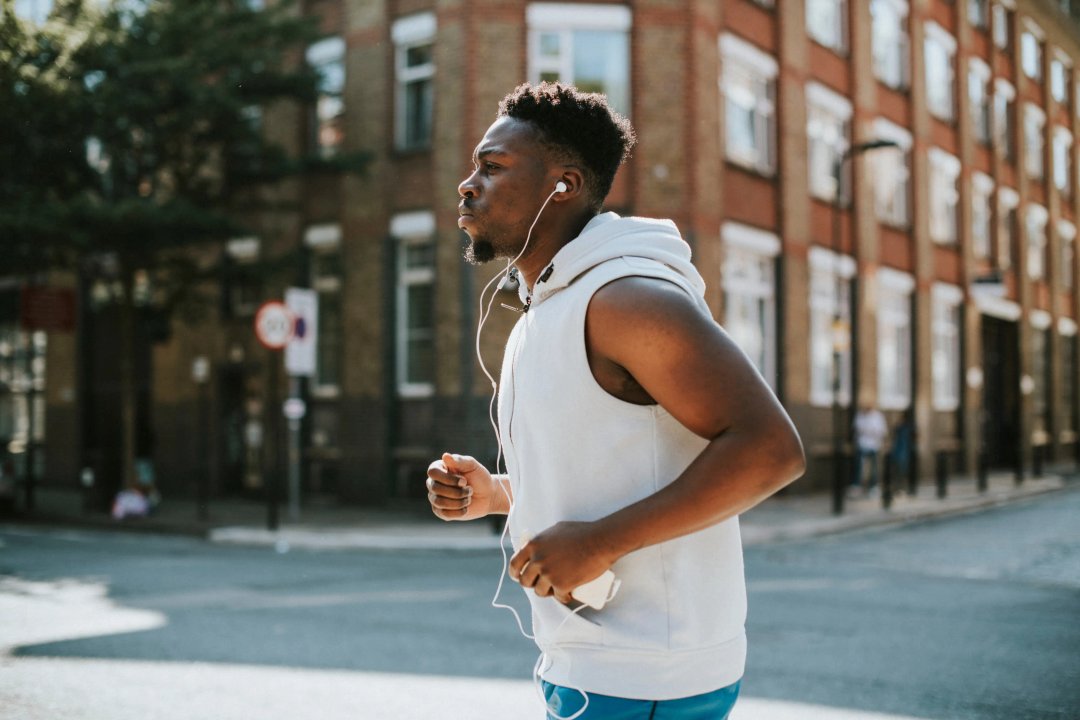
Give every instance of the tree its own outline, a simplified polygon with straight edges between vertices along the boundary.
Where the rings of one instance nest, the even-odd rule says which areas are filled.
[[[133,485],[136,438],[134,359],[138,322],[147,315],[168,318],[191,297],[208,272],[198,261],[200,249],[213,248],[244,232],[240,212],[258,209],[259,188],[301,172],[358,171],[364,159],[356,155],[290,157],[284,149],[265,140],[260,125],[261,109],[282,102],[315,103],[319,76],[300,61],[304,47],[317,37],[317,27],[286,1],[257,6],[248,0],[114,0],[107,4],[69,0],[57,3],[47,22],[37,27],[14,16],[12,0],[0,0],[0,133],[5,138],[0,165],[0,235],[11,260],[7,272],[33,272],[49,267],[66,267],[105,277],[120,320],[120,345],[123,481]]]

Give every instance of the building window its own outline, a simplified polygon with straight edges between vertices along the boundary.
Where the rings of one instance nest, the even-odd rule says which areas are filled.
[[[404,150],[428,148],[431,144],[434,100],[434,44],[436,32],[435,13],[425,12],[395,20],[391,32],[395,48],[396,94],[396,108],[395,135],[397,148]]]
[[[839,378],[839,387],[835,394],[835,400],[842,405],[850,405],[851,391],[851,280],[855,272],[855,263],[851,257],[838,255],[821,247],[812,247],[810,251],[810,320],[811,404],[819,406],[829,406],[834,402],[834,376]],[[838,316],[840,323],[833,323]]]
[[[1072,72],[1070,59],[1060,51],[1056,51],[1050,67],[1050,84],[1052,97],[1061,105],[1067,105]]]
[[[1054,185],[1063,195],[1068,196],[1071,192],[1071,182],[1072,166],[1071,159],[1073,139],[1071,134],[1067,128],[1060,126],[1055,126],[1053,132],[1052,159],[1053,165],[1052,170]]]
[[[585,91],[605,94],[613,108],[624,115],[630,115],[630,66],[629,39],[632,17],[629,7],[613,5],[564,3],[532,3],[527,10],[529,57],[529,80],[534,83],[545,81],[570,83]]]
[[[879,404],[884,409],[906,409],[911,403],[911,357],[912,343],[911,296],[914,289],[914,277],[888,268],[881,268],[878,273],[877,334],[877,372]]]
[[[748,356],[771,387],[776,388],[776,320],[775,259],[780,253],[780,241],[774,234],[736,223],[729,222],[724,225],[721,232],[724,245],[723,283],[724,299],[724,328]]]
[[[1007,50],[1010,45],[1009,39],[1011,34],[1010,30],[1013,14],[1012,10],[999,2],[995,2],[992,6],[992,27],[993,41],[995,46],[1002,50]]]
[[[907,0],[872,0],[871,6],[872,24],[872,48],[873,66],[876,77],[885,84],[894,88],[906,88],[909,82],[908,76],[910,43],[907,27],[909,8]]]
[[[775,168],[775,82],[779,66],[774,58],[733,35],[723,35],[719,41],[723,64],[721,90],[724,98],[725,138],[726,157],[733,162],[764,174],[772,174]]]
[[[1046,275],[1047,227],[1048,213],[1046,207],[1030,204],[1026,207],[1025,221],[1028,275],[1033,280],[1043,280]]]
[[[977,58],[971,58],[969,62],[968,83],[968,91],[975,139],[984,144],[990,144],[992,137],[991,103],[990,93],[991,69],[987,63]]]
[[[223,284],[225,315],[230,318],[242,318],[253,317],[262,299],[262,291],[261,274],[257,265],[260,259],[261,247],[260,239],[254,237],[232,239],[227,241],[223,258],[225,280]]]
[[[807,31],[810,37],[818,43],[839,53],[845,52],[847,48],[847,39],[846,4],[845,0],[806,0],[806,17]]]
[[[27,450],[30,445],[39,445],[46,440],[46,393],[48,336],[45,331],[24,331],[14,322],[0,321],[0,439],[3,451],[0,457],[16,464],[14,471],[16,476],[24,476],[30,469],[26,465],[30,456]],[[44,453],[37,453],[34,471],[39,478],[43,470]],[[4,468],[5,474],[13,468]]]
[[[972,178],[972,190],[971,195],[972,205],[971,224],[972,246],[975,257],[981,259],[986,259],[990,257],[992,227],[992,199],[994,192],[994,181],[990,176],[980,172],[975,172]]]
[[[1044,177],[1044,131],[1046,120],[1046,113],[1034,103],[1026,102],[1024,108],[1024,148],[1025,156],[1024,163],[1026,172],[1029,178],[1041,181]]]
[[[1006,80],[998,79],[995,83],[994,108],[994,119],[995,141],[1003,157],[1009,161],[1015,160],[1016,151],[1015,130],[1015,87]]]
[[[316,397],[336,397],[340,391],[343,355],[343,327],[342,304],[343,271],[341,249],[341,226],[334,224],[312,226],[305,232],[304,241],[309,253],[309,275],[311,288],[317,292],[318,308],[316,346],[316,368],[312,383],[312,395]]]
[[[1019,196],[1016,190],[1003,186],[998,193],[998,239],[996,257],[996,267],[1004,270],[1012,267],[1014,255],[1014,248],[1018,230],[1018,214]]]
[[[882,118],[874,120],[874,134],[876,138],[896,142],[900,149],[884,149],[871,153],[868,159],[872,172],[871,176],[874,187],[876,215],[879,221],[894,227],[905,228],[910,225],[910,155],[912,144],[912,136],[907,130]]]
[[[940,244],[952,244],[958,241],[958,219],[959,197],[958,183],[961,167],[959,159],[935,147],[929,149],[930,176],[929,181],[929,227],[931,239]]]
[[[963,296],[959,287],[938,283],[932,287],[932,353],[931,366],[933,382],[933,406],[936,411],[953,411],[960,407],[961,393],[961,310]]]
[[[846,177],[839,180],[845,187],[838,187],[838,179],[835,175],[838,163],[843,153],[849,147],[848,126],[852,112],[852,106],[846,98],[820,84],[812,82],[806,85],[809,186],[812,195],[825,201],[835,201],[838,191],[841,199],[846,198]]]
[[[1062,219],[1057,222],[1057,229],[1059,240],[1059,250],[1060,256],[1059,261],[1061,284],[1061,289],[1071,291],[1074,286],[1075,241],[1077,232],[1076,226],[1072,223]]]
[[[984,30],[988,28],[990,19],[988,5],[988,0],[968,0],[968,16],[969,22],[973,27]]]
[[[955,115],[954,87],[955,83],[954,64],[956,49],[956,39],[935,22],[927,22],[925,27],[924,48],[926,87],[928,108],[932,115],[942,120],[951,121]]]
[[[324,158],[334,157],[342,148],[344,140],[344,105],[343,94],[345,82],[345,43],[341,37],[328,37],[308,47],[306,54],[307,64],[319,74],[318,93],[312,123],[312,147]]]
[[[435,319],[434,315],[435,267],[435,228],[434,215],[426,210],[396,215],[391,222],[390,232],[397,242],[396,349],[396,372],[398,392],[402,397],[427,397],[433,395],[435,386]]]
[[[1029,20],[1025,19],[1024,28],[1021,34],[1021,66],[1025,75],[1034,80],[1040,80],[1042,76],[1042,31],[1038,26]]]

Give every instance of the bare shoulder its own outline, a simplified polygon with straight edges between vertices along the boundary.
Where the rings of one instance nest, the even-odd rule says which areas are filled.
[[[586,341],[594,374],[604,387],[609,387],[602,378],[619,378],[619,373],[626,375],[622,387],[640,386],[644,395],[658,403],[689,428],[703,437],[714,437],[732,426],[737,417],[746,418],[748,408],[776,408],[775,398],[747,357],[704,309],[682,288],[664,280],[641,277],[628,277],[611,282],[594,294],[586,316]]]

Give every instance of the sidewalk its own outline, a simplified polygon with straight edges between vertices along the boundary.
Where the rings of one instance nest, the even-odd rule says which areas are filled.
[[[69,527],[182,534],[203,537],[217,543],[274,547],[283,552],[289,549],[333,550],[368,549],[479,550],[497,548],[499,538],[493,522],[444,523],[421,506],[411,509],[361,508],[337,505],[304,507],[296,521],[289,518],[286,506],[279,510],[279,530],[267,531],[267,506],[252,500],[216,499],[211,502],[208,521],[199,520],[193,500],[166,498],[153,516],[117,521],[106,515],[85,513],[77,490],[40,487],[36,494],[36,510],[31,516],[0,517],[0,524],[10,522]],[[889,510],[883,508],[880,498],[846,499],[844,515],[833,516],[829,494],[788,494],[772,498],[740,517],[744,545],[793,541],[846,531],[914,522],[997,506],[1080,484],[1074,465],[1016,484],[1012,473],[991,473],[986,491],[979,494],[973,477],[951,477],[945,498],[938,499],[934,483],[923,481],[915,495],[898,494]]]

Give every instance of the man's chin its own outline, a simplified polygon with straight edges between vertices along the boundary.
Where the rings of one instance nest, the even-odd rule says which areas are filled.
[[[494,247],[489,241],[483,240],[470,240],[465,249],[464,256],[467,262],[474,265],[480,265],[488,263],[495,259],[496,255]]]

